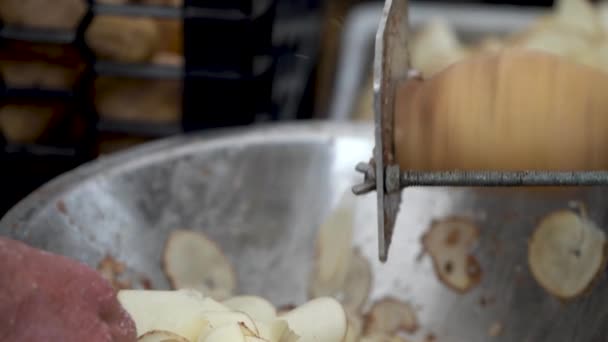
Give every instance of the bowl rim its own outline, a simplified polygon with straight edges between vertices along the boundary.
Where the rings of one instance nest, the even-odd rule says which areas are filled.
[[[339,137],[347,137],[366,138],[373,142],[373,128],[371,122],[340,122],[324,120],[311,120],[305,121],[282,123],[266,123],[249,126],[222,128],[205,131],[190,132],[156,140],[107,155],[102,155],[71,170],[53,178],[29,194],[8,210],[0,220],[0,234],[5,234],[16,230],[32,221],[48,203],[52,203],[66,193],[95,177],[123,172],[126,170],[157,162],[161,159],[166,159],[168,154],[173,157],[198,151],[202,151],[236,144],[242,146],[253,144],[301,141],[308,141],[316,139],[326,139],[330,140]]]

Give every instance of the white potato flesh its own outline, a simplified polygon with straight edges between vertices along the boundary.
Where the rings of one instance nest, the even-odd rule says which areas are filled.
[[[163,257],[164,270],[172,285],[175,289],[188,288],[197,289],[207,296],[220,300],[230,297],[236,288],[236,275],[231,263],[216,244],[202,233],[188,230],[173,230],[167,240]]]
[[[346,278],[341,292],[342,296],[341,301],[345,308],[354,312],[359,312],[367,301],[372,284],[372,271],[371,266],[366,257],[362,255],[358,250],[353,250]]]
[[[393,335],[400,331],[411,333],[415,332],[418,328],[418,321],[417,316],[414,310],[409,304],[393,298],[386,298],[374,303],[366,318],[366,324],[365,331],[366,335],[380,334]]]
[[[158,330],[154,330],[146,333],[139,337],[137,341],[140,342],[189,342],[189,340],[181,336],[171,332],[167,331]]]
[[[231,311],[206,311],[202,312],[202,317],[208,322],[212,330],[218,327],[228,324],[240,324],[244,325],[243,333],[247,335],[247,330],[251,331],[253,335],[258,335],[259,333],[258,329],[252,318],[246,314],[241,312]]]
[[[415,69],[421,72],[424,77],[428,78],[441,71],[450,65],[467,57],[467,52],[450,26],[443,20],[439,18],[433,18],[430,22],[423,27],[421,31],[416,34],[412,42],[412,64]]]
[[[231,309],[223,304],[219,302],[218,302],[212,298],[208,297],[204,298],[201,304],[201,309],[205,311],[231,311]]]
[[[276,308],[267,300],[263,298],[255,296],[236,296],[223,301],[222,304],[233,310],[243,312],[249,315],[253,320],[270,321],[275,319],[277,315]]]
[[[599,16],[596,10],[589,0],[557,0],[554,6],[555,8],[555,13],[554,17],[557,24],[581,34],[585,34],[591,36],[591,37],[601,32],[601,24]]]
[[[245,336],[244,336],[238,323],[228,323],[213,329],[205,337],[201,336],[198,340],[198,342],[246,342]]]
[[[285,314],[281,318],[285,320],[294,333],[299,336],[298,342],[330,342],[334,341],[338,342],[343,341],[347,333],[348,323],[346,316],[346,312],[338,301],[329,297],[321,297],[310,301]]]
[[[354,195],[346,192],[341,199],[337,207],[325,220],[321,225],[318,232],[316,243],[316,258],[311,277],[310,292],[310,297],[313,298],[325,296],[332,296],[340,291],[344,283],[349,268],[349,264],[351,255],[354,224],[354,215],[350,197]]]
[[[289,333],[289,328],[287,322],[281,319],[276,319],[270,322],[266,321],[256,321],[259,333],[259,337],[270,342],[278,342],[285,336]]]
[[[204,298],[198,292],[191,290],[169,291],[141,290],[122,290],[118,292],[117,297],[123,308],[129,313],[136,325],[137,334],[141,335],[149,331],[158,330],[169,331],[185,337],[190,340],[196,340],[202,330],[206,328],[209,323],[201,314],[204,307],[216,307],[215,303]]]
[[[286,333],[282,335],[279,341],[280,342],[293,342],[300,341],[300,337],[293,331],[294,330],[288,329]]]
[[[347,310],[347,316],[348,324],[347,333],[344,342],[356,342],[360,340],[363,328],[363,325],[360,316]]]
[[[564,299],[574,298],[585,292],[601,270],[606,260],[606,235],[595,223],[569,210],[561,210],[547,215],[536,228],[529,243],[528,250],[528,261],[533,276],[542,287],[554,296]]]
[[[262,342],[267,341],[263,339],[258,337],[252,336],[246,336],[245,339],[245,341],[250,342],[254,342],[258,341]]]

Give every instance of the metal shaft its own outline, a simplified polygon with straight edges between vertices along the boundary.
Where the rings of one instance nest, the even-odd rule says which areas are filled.
[[[512,172],[494,171],[443,171],[437,172],[415,171],[401,172],[400,179],[400,187],[417,186],[490,186],[494,187],[525,186],[593,186],[608,185],[608,171],[588,171],[566,172],[538,171],[516,171]]]

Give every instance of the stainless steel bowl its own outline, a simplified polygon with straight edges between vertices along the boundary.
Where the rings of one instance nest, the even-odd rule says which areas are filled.
[[[39,189],[13,208],[0,222],[0,233],[28,242],[32,245],[78,259],[94,267],[107,254],[127,264],[131,276],[148,276],[156,288],[166,288],[168,284],[160,268],[160,256],[168,231],[177,228],[201,230],[218,242],[236,267],[240,292],[266,296],[278,305],[305,301],[316,229],[344,192],[361,179],[354,171],[354,164],[370,157],[373,144],[370,125],[308,123],[296,125],[281,125],[172,138],[98,160],[62,176]],[[553,209],[566,208],[570,200],[582,200],[587,204],[590,217],[605,228],[607,222],[605,189],[519,190],[412,188],[404,191],[401,210],[388,263],[382,264],[377,261],[375,198],[373,194],[355,200],[356,212],[355,243],[370,260],[375,270],[371,301],[389,295],[416,304],[421,325],[419,338],[432,334],[440,341],[606,341],[608,334],[608,290],[604,274],[590,294],[568,303],[563,303],[549,296],[531,277],[526,260],[526,243],[536,221]],[[468,216],[479,224],[482,234],[476,253],[483,267],[482,284],[465,295],[454,293],[438,281],[428,257],[416,258],[420,252],[420,237],[432,220],[449,215]],[[494,338],[489,338],[488,329],[496,322],[504,327],[502,334]]]

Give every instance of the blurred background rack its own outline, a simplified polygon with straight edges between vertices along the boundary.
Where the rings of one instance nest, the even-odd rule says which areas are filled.
[[[0,85],[0,117],[3,196],[0,202],[0,211],[4,212],[16,201],[52,177],[105,153],[154,139],[189,131],[300,117],[299,108],[313,70],[319,31],[319,4],[314,1],[294,1],[280,4],[275,0],[95,1],[61,1],[62,10],[45,19],[44,13],[54,9],[43,7],[29,10],[36,13],[18,13],[16,2],[11,0],[0,7],[0,70],[3,76]]]

